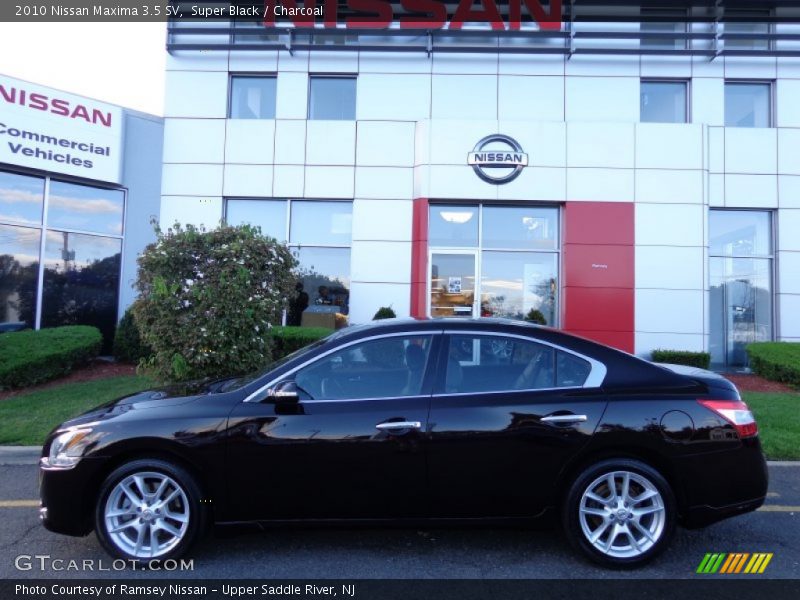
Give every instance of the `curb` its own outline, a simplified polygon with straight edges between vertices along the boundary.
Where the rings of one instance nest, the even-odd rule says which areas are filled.
[[[19,465],[33,465],[37,464],[41,455],[41,447],[37,446],[0,446],[0,466]],[[800,467],[800,460],[796,461],[767,461],[768,467]]]
[[[0,446],[0,466],[15,465],[34,465],[38,463],[42,448],[39,446]]]

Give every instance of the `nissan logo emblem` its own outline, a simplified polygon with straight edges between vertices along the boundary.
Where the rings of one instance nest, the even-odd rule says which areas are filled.
[[[504,184],[514,180],[528,164],[528,156],[516,140],[508,136],[500,134],[493,134],[483,138],[477,143],[472,152],[468,153],[467,164],[472,166],[476,174],[483,180],[492,184]]]

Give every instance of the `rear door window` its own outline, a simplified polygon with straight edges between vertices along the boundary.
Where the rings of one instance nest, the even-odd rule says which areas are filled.
[[[591,371],[591,363],[572,354],[545,344],[514,337],[470,334],[454,334],[449,336],[449,341],[444,388],[444,393],[474,393],[525,390],[549,389],[565,387],[581,387],[586,381]]]

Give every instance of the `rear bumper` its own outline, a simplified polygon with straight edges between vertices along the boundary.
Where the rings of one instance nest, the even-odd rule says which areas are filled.
[[[765,497],[761,497],[725,506],[718,507],[710,506],[696,506],[689,509],[683,517],[682,522],[683,526],[689,529],[701,528],[725,519],[757,510],[764,503]]]
[[[761,449],[759,439],[756,437],[743,440],[737,449],[691,456],[681,460],[680,471],[685,492],[684,508],[681,512],[681,521],[688,528],[703,527],[727,518],[754,511],[764,504],[768,486],[768,473],[767,464]]]

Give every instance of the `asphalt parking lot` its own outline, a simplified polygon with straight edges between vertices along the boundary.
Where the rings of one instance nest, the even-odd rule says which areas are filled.
[[[193,570],[181,572],[73,570],[65,567],[70,560],[92,560],[109,568],[111,560],[102,550],[94,536],[73,538],[52,534],[39,525],[37,510],[37,474],[35,465],[0,465],[0,576],[4,578],[110,578],[117,577],[280,578],[358,579],[431,578],[499,579],[516,578],[617,578],[619,573],[598,568],[582,560],[570,549],[559,529],[529,530],[485,528],[474,529],[331,529],[283,530],[208,537],[194,552]],[[678,530],[671,548],[653,564],[636,572],[638,578],[670,579],[725,576],[695,575],[695,570],[707,552],[772,552],[774,556],[762,577],[800,579],[800,466],[770,466],[770,494],[762,510],[697,531]],[[44,559],[16,560],[20,556],[48,556]],[[63,559],[61,571],[53,568],[52,560]],[[29,563],[29,570],[19,570],[15,565]]]

